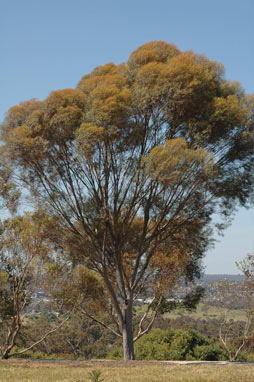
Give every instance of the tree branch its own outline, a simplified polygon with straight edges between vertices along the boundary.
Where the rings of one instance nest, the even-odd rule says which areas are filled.
[[[88,317],[95,322],[99,324],[105,328],[109,330],[118,337],[122,337],[122,335],[121,334],[117,332],[109,326],[100,320],[95,318],[95,317],[91,315],[84,309],[80,309],[80,311]]]

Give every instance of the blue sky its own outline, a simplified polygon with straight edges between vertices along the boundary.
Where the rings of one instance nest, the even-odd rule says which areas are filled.
[[[198,53],[204,53],[211,59],[220,61],[226,67],[226,78],[240,81],[247,93],[254,93],[254,77],[253,73],[254,51],[254,34],[253,30],[254,0],[139,0],[133,1],[107,0],[0,0],[1,19],[0,26],[0,45],[1,49],[0,72],[0,84],[2,95],[0,101],[0,122],[8,108],[26,99],[35,98],[44,99],[52,90],[75,87],[83,75],[90,72],[95,66],[110,62],[120,63],[127,60],[131,52],[141,45],[152,40],[162,40],[176,44],[182,50],[193,50]],[[246,253],[254,250],[254,208],[247,211],[241,210],[236,214],[234,222],[214,249],[209,252],[204,262],[207,273],[237,273],[234,262],[244,257]]]

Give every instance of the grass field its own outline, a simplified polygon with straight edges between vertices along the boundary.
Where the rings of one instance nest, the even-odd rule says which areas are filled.
[[[180,315],[183,316],[191,317],[194,319],[208,319],[215,318],[219,319],[222,311],[220,311],[217,307],[206,304],[200,303],[195,311],[191,312],[184,310],[176,310],[170,313],[166,313],[163,317],[171,318],[173,319],[179,317]],[[232,319],[236,321],[242,321],[246,320],[245,311],[240,309],[238,310],[230,310],[227,315],[228,319]]]
[[[0,361],[0,382],[89,382],[88,376],[92,369],[100,369],[102,373],[101,378],[106,382],[254,382],[254,364],[232,364],[228,363],[224,364],[173,364],[137,361],[125,363],[121,361],[117,361],[65,362],[45,362],[14,360]]]

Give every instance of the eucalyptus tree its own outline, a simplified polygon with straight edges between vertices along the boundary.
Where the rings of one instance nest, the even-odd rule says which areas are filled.
[[[24,353],[43,341],[47,336],[61,328],[68,319],[70,314],[59,316],[56,323],[49,329],[48,328],[23,349],[18,351],[14,354],[13,349],[16,344],[22,328],[26,325],[30,313],[35,309],[38,304],[37,300],[32,298],[34,293],[41,289],[47,280],[49,280],[46,264],[50,261],[52,264],[51,255],[53,250],[49,236],[50,220],[45,216],[39,216],[38,212],[35,214],[26,214],[23,216],[18,216],[7,219],[0,223],[0,331],[1,335],[0,346],[0,357],[6,359],[11,356]],[[45,304],[49,306],[49,301]]]
[[[219,283],[218,293],[219,295],[219,307],[221,311],[221,316],[219,328],[219,338],[228,355],[230,361],[235,361],[248,342],[248,341],[253,330],[254,318],[254,254],[247,254],[244,259],[236,263],[237,268],[242,272],[244,277],[243,281],[236,283],[237,282],[232,283],[225,279]],[[235,308],[235,304],[239,297],[240,296],[244,312],[244,318],[242,322],[243,325],[238,334],[238,341],[236,341],[236,334],[233,330],[233,320],[229,318],[231,311]]]
[[[2,156],[12,167],[12,179],[20,189],[25,188],[35,203],[46,209],[49,214],[56,216],[69,236],[70,250],[73,260],[98,273],[103,280],[110,302],[116,330],[123,339],[124,359],[134,359],[133,341],[149,330],[157,311],[161,308],[165,291],[185,274],[191,279],[198,274],[201,259],[209,242],[209,233],[212,214],[217,211],[229,216],[239,202],[242,206],[248,202],[253,185],[253,96],[246,96],[239,83],[225,80],[223,65],[191,52],[181,52],[175,45],[164,42],[151,42],[140,47],[132,53],[127,63],[116,65],[112,63],[97,67],[81,79],[76,89],[54,90],[44,101],[34,100],[26,101],[9,109],[2,127]],[[151,310],[142,317],[137,330],[133,328],[133,304],[138,295],[148,288],[153,289],[154,299],[150,306]]]

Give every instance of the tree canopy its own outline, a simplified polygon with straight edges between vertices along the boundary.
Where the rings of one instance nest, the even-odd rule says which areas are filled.
[[[0,356],[3,358],[8,358],[14,346],[26,319],[26,315],[34,308],[31,298],[34,292],[42,287],[46,272],[43,272],[43,267],[50,257],[52,250],[48,237],[49,220],[38,213],[33,215],[27,214],[7,219],[0,223],[0,298],[1,302],[0,311],[1,342],[0,347]]]
[[[1,156],[8,165],[8,181],[13,182],[19,190],[25,188],[34,204],[45,209],[60,222],[68,238],[70,255],[72,259],[98,273],[103,280],[112,306],[112,312],[119,332],[123,337],[125,359],[134,359],[132,309],[135,298],[149,287],[153,290],[153,313],[159,309],[164,294],[183,274],[193,279],[200,269],[200,261],[209,243],[210,224],[213,213],[220,212],[228,217],[239,203],[244,206],[249,201],[253,185],[253,144],[254,98],[245,94],[239,83],[225,80],[223,65],[191,51],[182,53],[175,45],[158,41],[143,45],[132,53],[127,63],[117,65],[110,63],[96,68],[81,79],[76,89],[55,90],[43,101],[33,99],[12,107],[8,112],[2,127],[2,139]],[[150,328],[153,318],[148,323],[146,314],[139,323],[136,339]]]

